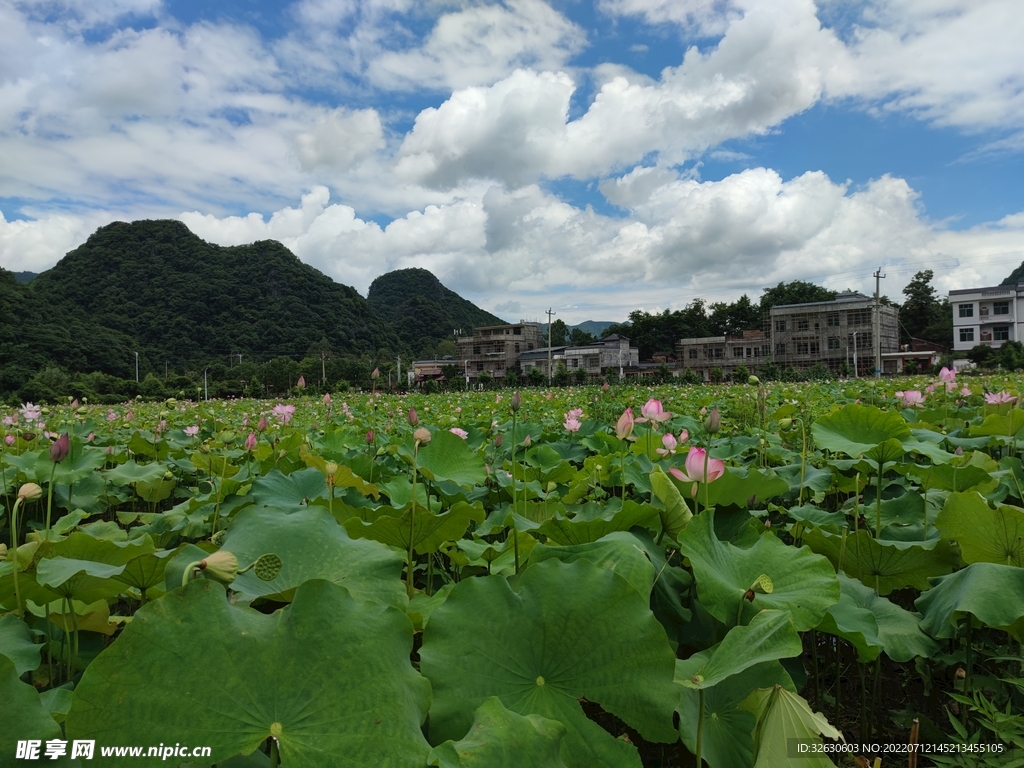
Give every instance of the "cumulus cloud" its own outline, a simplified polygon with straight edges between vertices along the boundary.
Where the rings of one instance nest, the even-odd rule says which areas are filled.
[[[671,23],[704,36],[718,35],[723,33],[730,18],[734,18],[739,15],[734,5],[728,0],[600,0],[598,7],[605,13],[615,16],[640,16],[649,24]]]

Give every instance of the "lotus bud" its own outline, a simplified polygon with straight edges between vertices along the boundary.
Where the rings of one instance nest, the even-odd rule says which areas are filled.
[[[18,498],[27,501],[32,501],[40,498],[43,492],[41,487],[35,483],[25,483],[18,489]]]
[[[371,374],[371,378],[374,379],[378,379],[380,376],[380,372],[378,367],[375,367],[372,373]]]
[[[323,400],[324,405],[328,406],[329,407],[331,406],[332,400],[330,393],[325,393]]]
[[[257,446],[258,439],[255,433],[250,432],[246,438],[244,444],[244,449],[249,452],[254,451]]]
[[[610,389],[608,382],[604,382],[602,386],[602,391],[607,393]]]
[[[957,446],[956,451],[955,449],[954,454],[958,456],[962,456],[963,454],[963,450],[962,446]]]
[[[528,434],[524,437],[523,442],[523,446],[527,448],[531,447],[532,441],[531,436]]]
[[[518,391],[511,396],[510,401],[511,409],[513,413],[517,413],[521,407],[521,397]]]
[[[375,432],[371,429],[366,432],[365,439],[367,444],[373,444],[375,440]]]
[[[407,419],[409,425],[415,427],[419,424],[419,420],[418,415],[415,408],[411,407],[408,412]]]
[[[496,448],[500,448],[502,446],[503,440],[503,436],[499,433],[495,438],[494,443]]]
[[[425,427],[421,427],[416,429],[413,436],[417,444],[426,444],[430,442],[432,435]]]
[[[260,433],[266,432],[268,428],[268,423],[266,418],[264,415],[259,421],[257,425],[257,431]]]
[[[782,429],[787,429],[791,426],[793,422],[793,418],[784,418],[779,421],[779,427]]]
[[[69,439],[69,435],[65,432],[56,440],[51,444],[49,452],[50,459],[55,463],[59,463],[68,455],[70,447]]]
[[[754,375],[748,376],[748,384],[752,386],[756,386],[760,384],[759,378]]]
[[[297,382],[296,387],[300,389],[304,389],[306,386],[306,382],[303,375],[302,377],[301,374]]]
[[[770,529],[772,524],[770,519],[766,519],[764,525],[764,526],[766,530]]]
[[[232,553],[226,550],[219,550],[209,555],[199,563],[199,569],[203,571],[204,576],[219,581],[224,584],[229,584],[233,582],[238,572],[238,564],[237,557]]]
[[[708,434],[715,434],[719,432],[720,428],[720,415],[717,406],[715,406],[708,415],[704,423],[704,427]]]
[[[756,504],[757,498],[756,494],[751,496],[747,500],[747,505],[748,509],[753,508]]]

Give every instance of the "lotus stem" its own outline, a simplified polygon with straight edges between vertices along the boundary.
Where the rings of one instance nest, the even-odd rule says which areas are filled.
[[[278,768],[280,763],[279,750],[277,739],[271,735],[270,740],[270,753],[269,760],[270,768]]]
[[[883,471],[883,462],[881,457],[878,462],[878,473],[876,493],[876,517],[875,538],[876,542],[880,538],[881,526],[881,502]]]
[[[802,437],[801,466],[800,485],[798,499],[798,505],[802,505],[802,499],[804,490],[807,444],[807,438],[805,421],[802,417],[800,420],[801,425]]]
[[[12,572],[18,617],[22,618],[24,614],[23,606],[21,598],[18,578],[19,564],[18,552],[17,519],[18,511],[22,503],[23,499],[19,496],[16,500],[11,510],[11,536],[13,556],[13,572]]]
[[[410,600],[413,596],[414,590],[414,568],[415,564],[414,555],[415,533],[415,518],[417,499],[418,459],[419,441],[415,442],[414,449],[412,483],[412,500],[410,514],[410,528],[407,573],[406,579],[407,593]]]
[[[704,688],[699,688],[699,708],[697,730],[695,755],[697,768],[702,768],[703,764],[702,754],[703,740],[703,729],[705,714],[705,693]]]
[[[513,413],[512,438],[512,454],[511,459],[512,479],[512,491],[513,511],[514,515],[517,511],[516,477],[515,479],[516,443],[516,432],[517,420],[515,410]]]

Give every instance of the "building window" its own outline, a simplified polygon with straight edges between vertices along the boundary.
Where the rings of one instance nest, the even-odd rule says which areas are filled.
[[[484,367],[484,363],[482,362],[478,362],[474,365],[476,365],[476,369],[478,372],[483,371]]]
[[[830,327],[835,327],[839,326],[840,322],[839,315],[838,313],[831,313],[827,315],[827,325]]]
[[[786,343],[778,343],[775,347],[775,355],[786,355]]]
[[[809,354],[809,343],[805,341],[797,341],[795,345],[796,349],[796,354]]]
[[[578,368],[579,362],[578,358],[574,357],[572,358],[571,359],[571,368]]]
[[[520,343],[516,342],[514,346],[514,350],[517,355],[520,351]]]
[[[733,347],[733,357],[744,357],[744,351],[743,347]]]
[[[719,359],[724,357],[724,352],[723,348],[717,348],[717,346],[714,350],[714,358]]]
[[[959,304],[958,307],[959,313],[959,317],[963,318],[974,317],[974,308],[972,303],[968,303],[966,304]]]
[[[810,344],[810,354],[820,354],[820,341],[811,341]]]
[[[796,331],[807,331],[809,328],[809,321],[805,319],[801,319],[796,321]]]
[[[698,353],[697,349],[693,348],[691,348],[688,353],[689,359],[695,359],[698,357]]]
[[[974,342],[974,328],[960,328],[960,342]]]
[[[519,327],[517,327],[513,329],[513,335],[522,335],[522,329]]]
[[[993,329],[993,339],[996,341],[1005,341],[1009,340],[1009,326],[995,326]]]
[[[993,315],[1009,315],[1009,301],[997,301],[993,303]]]
[[[786,331],[787,329],[786,320],[775,320],[775,331]]]
[[[481,354],[481,346],[479,345],[474,345],[473,348],[473,355],[477,355]]]
[[[867,325],[871,323],[871,309],[865,309],[850,312],[848,316],[848,323],[851,325]]]
[[[827,338],[827,349],[832,350],[837,350],[841,349],[840,339],[832,337]]]

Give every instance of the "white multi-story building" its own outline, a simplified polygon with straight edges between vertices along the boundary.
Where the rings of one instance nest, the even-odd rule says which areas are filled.
[[[965,351],[979,345],[999,348],[1005,341],[1018,341],[1022,340],[1024,305],[1024,282],[1015,286],[1001,286],[949,291],[949,297],[953,318],[953,351]]]

